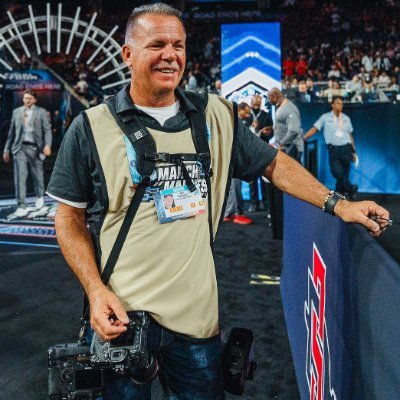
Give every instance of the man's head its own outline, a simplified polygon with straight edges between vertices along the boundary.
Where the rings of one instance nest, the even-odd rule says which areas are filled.
[[[251,104],[251,108],[252,108],[254,112],[258,112],[261,108],[262,103],[262,99],[260,95],[255,95],[252,97]]]
[[[300,80],[299,83],[298,87],[298,91],[301,93],[305,93],[307,92],[307,88],[306,81],[304,80]]]
[[[268,93],[268,100],[271,105],[274,105],[279,104],[283,101],[284,97],[281,91],[277,88],[272,88]]]
[[[185,43],[186,35],[181,19],[181,13],[169,5],[162,3],[156,3],[138,7],[133,10],[128,20],[126,31],[125,43],[122,48],[122,56],[125,64],[129,66],[132,76],[131,94],[139,94],[150,99],[156,99],[160,96],[174,101],[174,90],[178,85],[183,74],[186,61],[186,54]]]
[[[313,89],[314,85],[314,83],[312,79],[311,78],[307,78],[306,81],[307,89],[311,89],[309,90]]]
[[[35,104],[37,100],[37,94],[35,91],[31,90],[27,90],[24,92],[23,101],[24,106],[29,108]]]
[[[218,78],[215,82],[215,89],[220,90],[221,90],[222,85],[222,81],[219,79]]]
[[[164,206],[167,210],[168,209],[172,208],[174,204],[174,199],[172,195],[167,195],[163,197]]]
[[[370,89],[373,87],[373,81],[371,77],[369,76],[367,76],[364,81],[365,82],[365,86]]]
[[[331,106],[333,111],[337,113],[341,113],[343,109],[343,100],[341,96],[334,96],[332,97]]]
[[[251,117],[251,111],[250,107],[247,103],[243,102],[241,102],[238,106],[238,113],[239,119],[243,120],[247,119]]]

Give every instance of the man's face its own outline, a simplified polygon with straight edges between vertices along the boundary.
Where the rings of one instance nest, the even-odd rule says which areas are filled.
[[[138,18],[130,33],[131,37],[130,43],[123,45],[122,52],[124,62],[130,67],[135,88],[150,95],[155,95],[164,93],[173,92],[178,85],[183,74],[186,60],[185,41],[185,32],[181,23],[177,17],[154,14],[146,14]]]
[[[256,111],[259,111],[261,107],[261,97],[259,96],[254,96],[251,101],[251,108]]]
[[[335,99],[335,100],[332,104],[332,108],[333,110],[339,112],[337,113],[341,113],[343,109],[343,101],[340,99]]]
[[[307,92],[307,87],[306,82],[302,81],[299,84],[298,88],[299,92],[303,92],[301,93]]]
[[[174,199],[173,200],[173,196],[165,196],[164,199],[164,204],[165,208],[169,209],[172,208]]]
[[[272,105],[276,105],[277,101],[277,96],[275,94],[271,93],[269,93],[268,96],[268,102]]]
[[[239,109],[238,116],[239,114],[239,119],[243,120],[251,117],[251,111],[250,107],[245,107],[244,109],[240,110]]]
[[[29,94],[24,94],[23,99],[23,103],[25,107],[29,108],[36,103],[36,101],[35,97]]]

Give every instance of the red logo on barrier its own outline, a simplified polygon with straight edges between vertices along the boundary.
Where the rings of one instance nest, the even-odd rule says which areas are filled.
[[[336,395],[331,386],[330,359],[328,334],[326,324],[325,314],[326,296],[326,266],[314,242],[313,247],[313,267],[308,269],[308,298],[305,304],[305,321],[308,335],[307,346],[306,375],[310,394],[310,400],[336,399]]]

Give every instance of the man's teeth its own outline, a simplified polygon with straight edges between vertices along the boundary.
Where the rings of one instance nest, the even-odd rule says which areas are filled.
[[[165,69],[161,69],[160,71],[164,73],[173,73],[174,71],[175,70]]]

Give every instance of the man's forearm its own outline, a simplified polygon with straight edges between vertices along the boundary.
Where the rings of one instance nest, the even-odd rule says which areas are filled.
[[[318,207],[322,208],[329,190],[315,178],[304,168],[297,162],[282,152],[278,152],[277,156],[273,164],[272,164],[265,170],[264,175],[279,189],[295,197],[308,202]]]
[[[86,226],[84,209],[77,209],[63,204],[59,204],[55,222],[57,237],[61,250],[66,260],[78,278],[85,290],[89,298],[97,290],[104,287],[99,275],[98,269],[96,263],[94,250],[92,240]]]

